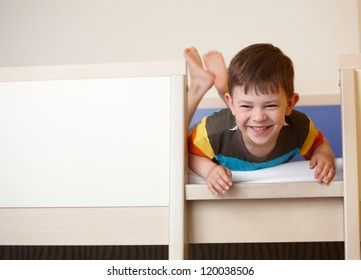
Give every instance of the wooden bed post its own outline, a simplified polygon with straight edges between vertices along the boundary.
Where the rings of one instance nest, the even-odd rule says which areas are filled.
[[[359,130],[360,121],[357,109],[359,106],[359,86],[357,82],[357,72],[355,69],[360,69],[361,63],[361,56],[350,55],[352,56],[342,56],[340,65],[341,73],[341,79],[342,121],[343,148],[344,168],[344,227],[345,259],[360,259],[360,245],[359,188],[358,161],[360,150],[358,150],[357,141]]]
[[[170,131],[171,135],[170,158],[170,207],[169,236],[169,259],[174,260],[179,260],[187,257],[187,239],[185,197],[186,172],[187,162],[187,152],[186,141],[187,137],[186,118],[187,99],[185,92],[185,75],[171,76],[171,126]]]

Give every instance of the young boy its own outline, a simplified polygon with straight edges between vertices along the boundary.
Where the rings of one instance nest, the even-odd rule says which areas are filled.
[[[185,49],[184,53],[190,72],[191,83],[188,92],[189,123],[203,95],[214,85],[229,107],[204,118],[191,132],[189,138],[189,165],[194,172],[206,179],[208,187],[213,194],[224,193],[229,190],[232,184],[232,170],[248,171],[275,166],[286,162],[293,158],[297,153],[310,160],[310,169],[315,168],[315,179],[320,183],[330,183],[335,175],[334,155],[329,144],[320,131],[315,128],[313,122],[304,114],[293,109],[299,99],[299,95],[294,92],[294,73],[292,61],[278,48],[270,44],[253,44],[242,50],[233,58],[227,71],[222,54],[215,51],[208,52],[203,58],[207,69],[203,68],[202,61],[196,49],[192,48]]]

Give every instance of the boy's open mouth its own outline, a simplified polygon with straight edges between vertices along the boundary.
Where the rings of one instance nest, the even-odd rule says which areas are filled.
[[[271,125],[269,126],[251,126],[249,127],[257,131],[263,131],[268,129],[272,126]]]
[[[265,135],[269,133],[271,128],[274,126],[270,125],[267,125],[269,126],[248,126],[249,130],[250,128],[252,132],[255,136],[259,135],[260,136]]]

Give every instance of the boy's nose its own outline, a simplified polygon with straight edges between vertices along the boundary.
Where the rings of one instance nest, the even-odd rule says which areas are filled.
[[[266,120],[267,118],[266,114],[265,113],[262,109],[255,109],[253,113],[253,120],[257,122],[261,122]]]

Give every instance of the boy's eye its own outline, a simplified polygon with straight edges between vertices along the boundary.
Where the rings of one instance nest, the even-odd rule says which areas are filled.
[[[240,105],[240,108],[249,109],[253,107],[249,105]]]
[[[267,105],[266,108],[272,108],[270,109],[276,108],[279,106],[276,104],[269,104],[271,105]]]

